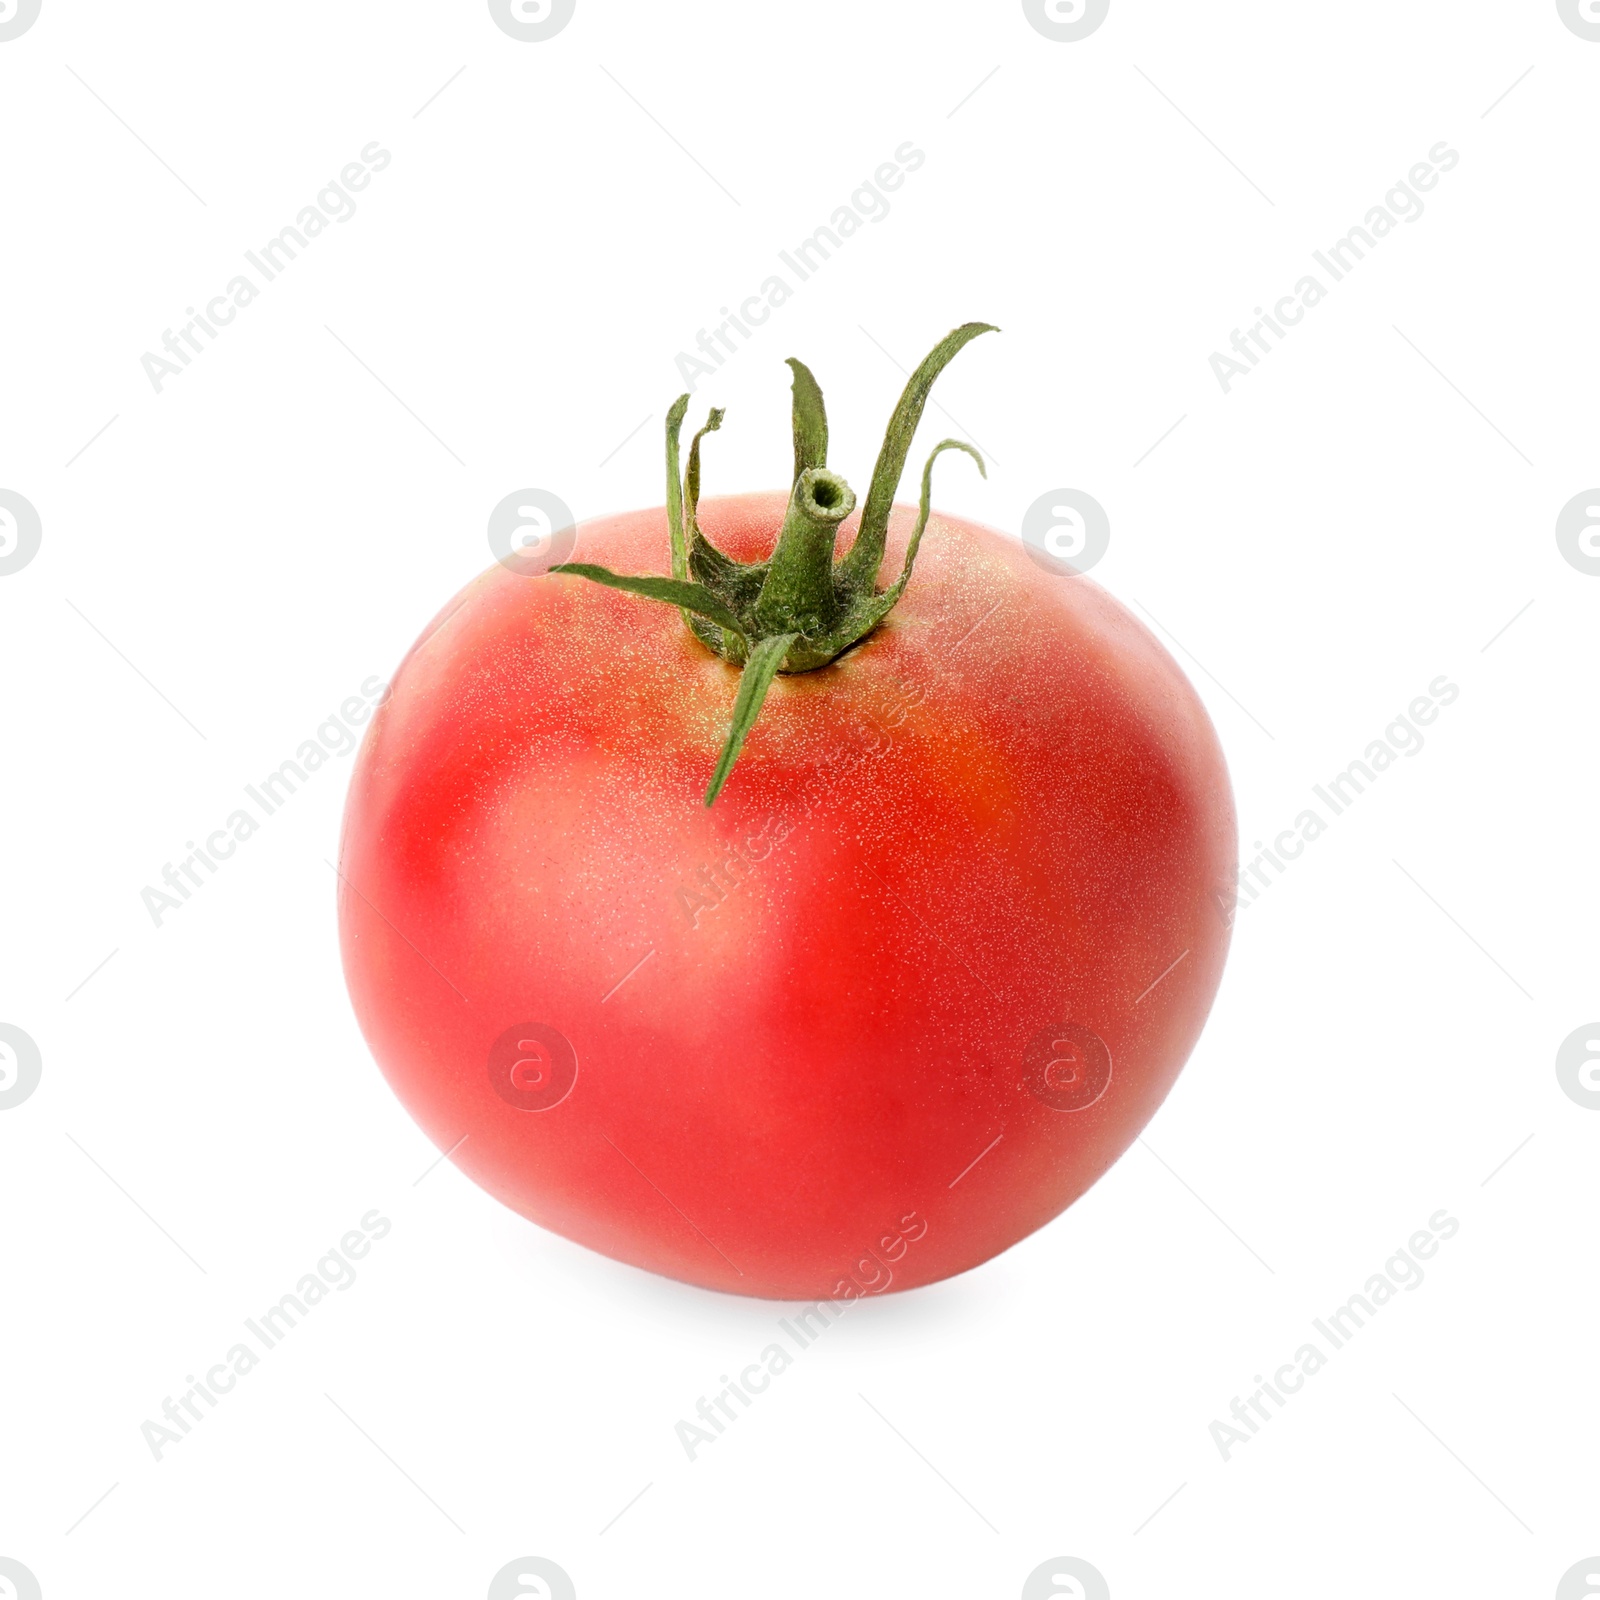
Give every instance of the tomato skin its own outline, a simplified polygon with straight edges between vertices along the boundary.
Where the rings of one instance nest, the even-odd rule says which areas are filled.
[[[495,565],[446,607],[404,660],[356,758],[341,843],[339,910],[346,978],[363,1031],[389,1083],[431,1139],[483,1188],[532,1221],[618,1259],[714,1289],[797,1301],[913,1287],[974,1267],[1051,1220],[1114,1163],[1161,1103],[1197,1038],[1220,979],[1230,932],[1219,904],[1236,877],[1235,815],[1225,765],[1213,728],[1186,677],[1148,631],[1090,579],[1045,573],[1014,539],[936,514],[902,603],[867,641],[824,669],[779,678],[716,806],[702,804],[737,693],[738,673],[692,638],[674,609],[563,575],[523,577]],[[658,508],[583,525],[575,558],[630,572],[668,571],[666,515]],[[699,520],[713,543],[743,561],[770,553],[787,499],[773,493],[703,501]],[[521,1109],[503,1094],[508,1069],[533,1095],[555,1056],[517,1037],[526,1022],[571,1041],[577,1080],[549,1110]],[[1093,1093],[1096,1037],[1110,1054],[1110,1083],[1081,1110],[1047,1104]],[[914,513],[895,508],[884,573],[897,573]],[[1078,1055],[1081,1069],[1056,1068],[1041,1098],[1043,1061]]]

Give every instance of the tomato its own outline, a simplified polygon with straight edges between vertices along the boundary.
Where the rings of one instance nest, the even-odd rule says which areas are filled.
[[[365,1035],[390,1084],[429,1137],[486,1191],[534,1222],[622,1261],[714,1289],[785,1299],[844,1298],[925,1284],[980,1264],[1054,1218],[1108,1169],[1158,1108],[1197,1039],[1224,968],[1236,845],[1231,791],[1215,732],[1185,675],[1145,628],[1089,578],[1045,571],[1016,540],[955,517],[930,515],[912,580],[891,615],[826,666],[776,675],[715,806],[703,803],[744,680],[667,606],[563,572],[526,576],[496,564],[447,605],[404,659],[356,759],[341,846],[339,908],[347,983]],[[575,552],[584,568],[660,572],[674,555],[670,517],[662,508],[582,524]],[[736,562],[771,557],[793,497],[777,492],[708,500],[697,508],[704,537]],[[898,568],[918,515],[898,505],[887,519],[888,557]]]

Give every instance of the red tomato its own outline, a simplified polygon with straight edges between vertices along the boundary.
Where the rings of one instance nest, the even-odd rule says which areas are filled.
[[[686,630],[676,610],[565,575],[524,577],[495,565],[448,605],[403,661],[355,765],[341,851],[340,919],[346,975],[363,1030],[390,1083],[429,1137],[489,1193],[540,1225],[625,1262],[719,1290],[788,1299],[840,1298],[925,1284],[978,1265],[1053,1219],[1108,1169],[1158,1108],[1195,1042],[1219,982],[1229,937],[1223,898],[1235,879],[1235,819],[1225,765],[1207,714],[1178,666],[1143,626],[1089,578],[1047,574],[1016,541],[954,517],[933,516],[905,599],[874,634],[823,669],[778,677],[716,806],[703,804],[741,680]],[[627,572],[668,571],[668,522],[660,508],[583,525],[576,558]],[[766,493],[703,502],[701,527],[735,559],[771,554],[788,497]],[[887,571],[898,571],[915,512],[895,507]]]

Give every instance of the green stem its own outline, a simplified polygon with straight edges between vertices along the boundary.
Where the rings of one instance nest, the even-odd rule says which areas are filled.
[[[798,480],[807,469],[826,466],[828,431],[824,401],[818,382],[805,364],[794,358],[787,358],[793,374],[792,395],[792,425],[794,445],[793,480]]]
[[[704,800],[708,808],[714,803],[743,747],[746,737],[757,718],[768,691],[788,649],[798,635],[788,633],[764,638],[752,649],[741,677],[729,732]]]
[[[770,567],[754,606],[754,619],[763,632],[790,631],[812,636],[830,629],[838,616],[833,581],[833,556],[839,525],[855,507],[855,495],[843,478],[824,467],[805,469],[795,484]]]
[[[549,572],[571,574],[626,592],[675,604],[685,611],[707,618],[719,627],[742,636],[745,626],[740,618],[712,592],[700,585],[674,579],[650,575],[636,576],[615,574],[606,568],[591,563],[563,563],[551,567]]]
[[[975,461],[982,476],[987,477],[986,466],[980,453],[971,445],[955,439],[947,439],[937,445],[926,461],[922,476],[918,518],[907,547],[901,577],[879,597],[885,614],[897,603],[909,581],[924,532],[931,514],[931,484],[934,465],[940,454],[951,449],[963,451]]]
[[[680,480],[680,438],[689,396],[680,396],[666,416],[667,506],[672,576],[622,575],[589,563],[567,563],[550,569],[678,607],[689,628],[710,650],[743,671],[732,722],[704,801],[711,806],[726,782],[777,673],[801,673],[825,666],[871,635],[904,593],[930,515],[933,462],[947,449],[961,449],[985,469],[977,450],[957,440],[944,440],[930,454],[922,475],[919,513],[898,580],[882,593],[876,588],[893,500],[930,388],[954,355],[991,325],[970,322],[946,335],[912,374],[890,418],[854,543],[842,560],[833,559],[840,526],[856,507],[856,496],[844,478],[827,468],[828,426],[821,388],[807,366],[792,357],[794,477],[784,520],[770,561],[737,562],[710,544],[698,526],[701,442],[721,425],[724,411],[716,407],[691,441]]]
[[[672,577],[685,582],[689,576],[687,543],[684,527],[682,484],[680,473],[680,434],[690,397],[686,392],[677,399],[666,415],[666,440],[667,510],[671,548]]]
[[[868,588],[875,582],[884,552],[890,510],[912,441],[934,381],[963,346],[986,331],[999,331],[992,325],[970,322],[954,330],[936,345],[910,378],[893,412],[873,473],[856,540],[840,565],[847,583]]]

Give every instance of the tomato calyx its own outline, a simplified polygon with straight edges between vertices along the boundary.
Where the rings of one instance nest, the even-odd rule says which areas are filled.
[[[942,339],[911,376],[890,418],[853,544],[841,559],[833,557],[839,527],[856,507],[856,496],[844,478],[827,467],[828,429],[822,392],[809,368],[792,357],[794,474],[789,503],[773,555],[765,561],[741,564],[715,548],[697,526],[701,442],[721,426],[725,410],[714,407],[692,442],[680,477],[680,435],[690,396],[676,399],[666,416],[667,514],[671,538],[672,576],[624,576],[590,563],[567,562],[549,569],[678,606],[686,624],[703,645],[743,670],[730,728],[705,797],[707,807],[715,803],[777,674],[819,669],[868,636],[886,617],[904,593],[930,513],[932,465],[945,450],[958,449],[972,457],[985,477],[987,469],[977,449],[962,441],[946,438],[933,449],[923,469],[919,510],[901,574],[885,591],[876,589],[894,496],[932,384],[964,345],[994,326],[970,321]]]

